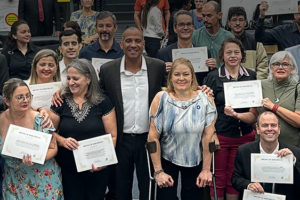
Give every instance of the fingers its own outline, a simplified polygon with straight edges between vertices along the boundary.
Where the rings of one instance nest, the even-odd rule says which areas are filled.
[[[199,187],[204,187],[209,186],[212,181],[212,175],[210,171],[206,170],[202,170],[198,177],[197,177],[196,181],[196,185]]]
[[[156,176],[155,179],[157,183],[157,184],[160,188],[165,187],[172,187],[174,183],[174,181],[171,176],[163,172],[162,172]]]
[[[251,183],[248,188],[250,190],[253,192],[262,193],[264,193],[264,189],[263,188],[260,184],[261,183],[254,182],[256,183]]]
[[[166,67],[166,71],[169,72],[171,71],[172,66],[172,62],[167,62],[165,63]]]
[[[60,95],[60,90],[56,91],[53,95],[53,97],[51,101],[51,104],[57,107],[62,105],[63,101]]]
[[[89,171],[93,173],[94,172],[103,170],[103,169],[107,167],[105,166],[99,167],[95,167],[93,163],[92,165],[92,169]]]
[[[289,155],[290,154],[294,154],[291,152],[292,151],[287,148],[283,148],[285,149],[282,149],[275,153],[280,157],[283,157]]]
[[[34,164],[31,159],[31,155],[27,155],[29,154],[25,155],[24,154],[22,161],[24,164],[24,165],[28,166],[32,166]]]
[[[64,142],[64,147],[70,150],[74,150],[78,148],[79,144],[74,138],[68,137],[70,138],[66,138]]]

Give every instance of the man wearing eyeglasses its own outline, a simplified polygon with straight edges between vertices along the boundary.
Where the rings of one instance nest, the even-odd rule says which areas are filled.
[[[183,10],[178,10],[174,15],[174,20],[173,18],[174,23],[173,27],[175,32],[177,35],[177,42],[174,43],[167,46],[167,47],[163,48],[158,51],[157,58],[161,59],[162,60],[166,63],[166,71],[169,72],[171,68],[173,59],[172,56],[172,51],[173,49],[184,48],[191,48],[193,47],[192,40],[192,35],[194,31],[193,19],[192,15],[189,11]],[[199,85],[202,85],[202,82],[204,78],[207,74],[209,72],[197,72],[196,74],[197,80]],[[215,68],[216,68],[216,61],[214,58],[210,58],[206,60],[206,64],[210,69],[211,70]]]
[[[234,35],[228,31],[224,30],[226,29],[221,28],[220,20],[222,19],[222,14],[220,4],[215,1],[210,1],[206,3],[205,3],[202,9],[202,13],[204,24],[205,26],[197,30],[193,33],[192,40],[194,45],[198,47],[207,46],[208,50],[211,54],[211,57],[217,59],[219,50],[223,41],[227,39],[228,38],[234,38]],[[221,66],[221,62],[217,62],[217,68]]]
[[[244,8],[242,7],[233,7],[229,8],[227,20],[227,24],[232,34],[233,33],[234,34],[236,38],[240,39],[246,51],[245,50],[247,59],[245,63],[242,63],[243,66],[256,72],[257,74],[257,79],[262,80],[262,79],[266,79],[268,75],[268,60],[267,56],[266,51],[263,46],[262,43],[256,41],[254,35],[251,34],[245,31],[245,27],[247,26],[247,16]]]

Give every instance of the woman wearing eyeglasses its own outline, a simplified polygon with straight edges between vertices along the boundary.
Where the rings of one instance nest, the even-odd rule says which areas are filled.
[[[294,58],[289,52],[285,51],[279,51],[272,56],[270,60],[269,69],[269,74],[268,79],[262,80],[262,88],[263,94],[262,107],[258,108],[251,108],[250,112],[244,113],[237,113],[230,107],[225,107],[225,114],[232,116],[238,119],[247,123],[254,123],[258,115],[259,114],[267,110],[269,110],[275,113],[279,117],[279,121],[281,128],[279,139],[280,141],[300,147],[300,96],[300,92],[298,84],[299,77],[298,76],[298,68],[296,62]]]
[[[58,56],[53,50],[47,49],[43,49],[36,54],[32,62],[31,73],[29,80],[29,84],[38,84],[54,82],[59,81],[61,80],[60,75],[60,73],[58,61]]]
[[[37,199],[54,200],[52,199],[60,200],[64,199],[61,181],[61,172],[59,167],[54,158],[57,152],[57,146],[55,138],[53,136],[47,152],[45,163],[42,165],[33,163],[29,154],[20,159],[2,155],[5,160],[2,189],[3,191],[3,199]],[[39,113],[31,109],[31,102],[32,96],[28,87],[24,81],[15,77],[5,82],[3,89],[3,100],[8,108],[0,114],[0,151],[2,151],[3,146],[7,133],[10,124],[24,127],[29,129],[33,129],[42,132],[39,134],[51,134],[52,128],[42,128],[41,123],[43,119],[39,117]]]

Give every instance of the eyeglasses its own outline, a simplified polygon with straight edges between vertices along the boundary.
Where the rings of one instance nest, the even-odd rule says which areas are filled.
[[[186,25],[187,28],[191,28],[193,25],[193,23],[180,23],[176,25],[178,28],[184,28]]]
[[[29,93],[24,96],[25,95],[18,95],[14,98],[20,103],[26,101],[24,100],[29,100],[30,101],[32,99],[33,95]]]
[[[281,65],[281,67],[286,69],[287,68],[291,66],[293,66],[289,63],[285,62],[281,63],[280,62],[276,62],[271,64],[273,68],[279,68]]]
[[[246,20],[243,18],[233,18],[229,21],[234,22],[236,23],[237,21],[240,22],[244,22]]]

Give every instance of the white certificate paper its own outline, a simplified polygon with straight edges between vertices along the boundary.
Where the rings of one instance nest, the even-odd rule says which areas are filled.
[[[205,62],[208,58],[207,49],[207,47],[197,47],[193,48],[187,48],[173,49],[172,52],[172,57],[173,61],[176,59],[181,58],[185,58],[189,60],[192,64],[195,72],[206,72],[208,71],[208,67],[206,66]]]
[[[292,155],[288,155],[284,157],[279,157],[275,154],[251,154],[251,182],[275,183],[278,183],[293,184],[293,157]]]
[[[285,200],[286,198],[286,196],[285,195],[281,195],[270,193],[263,193],[263,194],[250,191],[251,190],[244,190],[243,199],[244,200]]]
[[[45,108],[50,109],[51,104],[51,100],[54,93],[59,90],[62,85],[62,82],[50,82],[52,83],[39,84],[29,85],[30,90],[33,96],[32,102],[31,103],[32,107],[38,108],[42,107]]]
[[[267,0],[269,7],[267,11],[266,10],[266,15],[274,15],[283,14],[294,13],[298,13],[298,7],[297,0]]]
[[[259,80],[255,80],[253,81],[242,81],[228,82],[224,83],[224,87],[225,103],[226,106],[230,106],[233,108],[244,108],[257,107],[261,107],[261,103],[263,98],[262,95],[261,81]]]
[[[114,60],[112,59],[96,58],[92,58],[92,64],[97,74],[98,79],[99,77],[98,78],[99,74],[99,73],[102,65],[108,62]]]
[[[53,135],[49,134],[30,129],[29,129],[11,124],[9,127],[4,143],[2,154],[5,155],[17,158],[22,159],[24,155],[31,155],[32,161],[32,162],[40,164],[44,164],[45,159],[48,149],[52,136]]]
[[[92,165],[93,163],[95,167],[100,167],[108,165],[116,164],[118,162],[113,144],[112,138],[110,134],[105,134],[105,135],[79,141],[79,145],[78,149],[72,151],[74,156],[77,169],[78,172],[80,172],[92,169]]]

